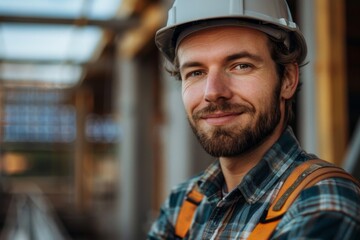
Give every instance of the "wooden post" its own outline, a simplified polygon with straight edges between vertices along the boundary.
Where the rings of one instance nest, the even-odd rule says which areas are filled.
[[[319,153],[320,157],[340,165],[344,157],[346,144],[348,126],[347,125],[346,95],[345,52],[345,31],[344,0],[314,0],[315,7],[316,33],[315,74],[317,83],[317,87],[316,97],[318,113],[317,119],[319,146]]]

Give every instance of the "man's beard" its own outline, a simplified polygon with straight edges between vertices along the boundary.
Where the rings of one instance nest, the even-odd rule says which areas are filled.
[[[279,123],[281,118],[279,94],[280,90],[278,86],[269,104],[265,109],[267,111],[259,113],[258,117],[256,118],[254,107],[245,105],[232,104],[225,101],[220,103],[212,103],[192,116],[194,123],[189,120],[191,128],[206,152],[215,157],[232,157],[241,155],[254,149],[266,140],[273,132]],[[255,122],[249,122],[249,124],[243,127],[238,126],[226,127],[215,127],[210,131],[203,130],[197,123],[201,117],[201,115],[213,113],[217,111],[228,112],[242,112],[242,114],[249,114]]]

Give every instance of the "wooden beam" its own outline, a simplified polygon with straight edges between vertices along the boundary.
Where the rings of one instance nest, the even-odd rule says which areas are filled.
[[[133,17],[125,18],[117,18],[104,20],[98,19],[76,18],[43,17],[33,16],[22,16],[4,15],[0,15],[0,23],[4,24],[5,23],[31,24],[42,24],[65,25],[72,25],[80,27],[93,26],[111,30],[115,32],[122,32],[134,27],[138,26],[138,19]]]
[[[315,64],[316,68],[317,94],[317,109],[319,109],[317,119],[319,146],[319,153],[320,157],[339,165],[342,161],[345,154],[347,138],[347,120],[346,99],[345,46],[345,23],[344,0],[315,0],[316,38],[316,60]]]
[[[139,24],[137,27],[130,29],[125,33],[123,35],[120,41],[121,41],[120,48],[120,54],[129,58],[132,58],[140,53],[146,45],[150,42],[154,42],[154,37],[156,30],[160,28],[164,23],[164,19],[166,19],[166,11],[162,4],[154,4],[149,6],[143,11],[141,15]]]

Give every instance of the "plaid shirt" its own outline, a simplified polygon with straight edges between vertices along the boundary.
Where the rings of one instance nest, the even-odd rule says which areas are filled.
[[[159,216],[153,225],[148,235],[148,239],[175,239],[174,232],[174,226],[181,206],[185,196],[196,183],[205,196],[197,209],[190,229],[186,239],[246,239],[252,231],[271,202],[275,197],[278,190],[281,185],[294,168],[305,161],[316,157],[305,153],[300,147],[290,128],[289,127],[265,155],[260,163],[248,173],[237,187],[222,199],[222,191],[224,184],[224,178],[218,161],[212,164],[205,172],[174,188],[162,207]],[[314,186],[303,191],[298,198],[283,217],[270,239],[339,239],[343,240],[350,239],[360,239],[360,189],[353,183],[344,179],[334,178],[321,181]]]

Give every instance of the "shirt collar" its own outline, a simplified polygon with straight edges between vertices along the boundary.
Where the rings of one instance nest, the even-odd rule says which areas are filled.
[[[259,200],[267,191],[273,187],[294,162],[300,153],[303,152],[290,126],[288,127],[277,141],[266,153],[260,162],[251,170],[247,173],[243,180],[238,186],[238,188],[248,203],[252,204]],[[207,168],[199,181],[199,187],[204,194],[209,198],[214,195],[220,196],[224,181],[224,177],[222,173],[219,161],[216,161]]]
[[[298,158],[299,154],[303,152],[290,126],[283,133],[277,141],[266,153],[260,162],[244,177],[243,181],[239,184],[238,188],[242,193],[247,201],[252,204],[259,200],[260,198],[274,186],[295,161]]]
[[[222,187],[224,183],[224,177],[222,172],[221,169],[219,161],[217,160],[208,167],[198,182],[199,190],[209,198],[214,197],[219,197],[221,194]]]

